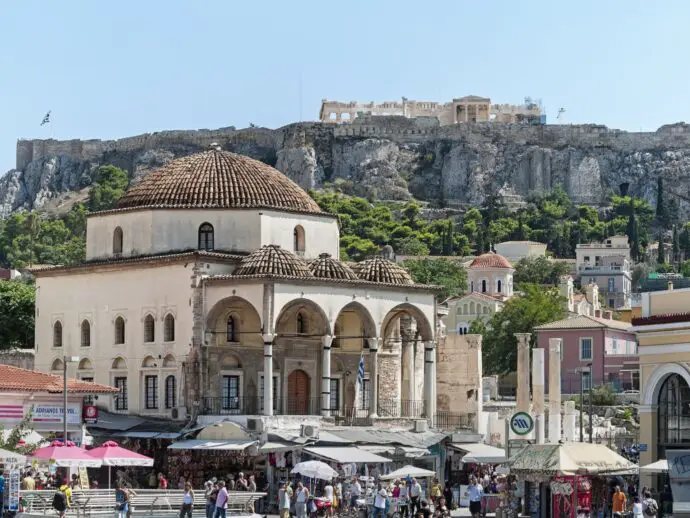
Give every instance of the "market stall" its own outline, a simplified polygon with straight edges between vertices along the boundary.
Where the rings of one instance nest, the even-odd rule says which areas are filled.
[[[103,466],[108,466],[108,488],[111,488],[112,467],[152,467],[154,462],[152,458],[140,454],[122,447],[113,441],[108,441],[99,447],[87,451],[88,455],[94,458],[101,460]]]
[[[527,507],[530,514],[539,514],[544,517],[549,512],[560,518],[573,518],[591,513],[593,508],[602,506],[601,490],[597,492],[595,485],[600,487],[606,476],[637,472],[637,466],[604,445],[584,443],[566,443],[555,445],[529,445],[520,450],[505,463],[510,469],[510,474],[517,475],[521,482],[529,482],[532,489],[526,496],[528,503]]]

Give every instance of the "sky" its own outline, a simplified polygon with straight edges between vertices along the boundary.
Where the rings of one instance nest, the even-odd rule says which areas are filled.
[[[521,103],[526,96],[542,100],[549,122],[555,122],[559,108],[565,108],[562,123],[595,123],[632,131],[652,131],[664,124],[690,120],[690,68],[686,62],[690,43],[690,3],[686,0],[581,0],[566,2],[547,0],[425,0],[273,1],[191,0],[82,0],[0,0],[0,174],[14,167],[16,142],[18,138],[113,139],[161,130],[258,125],[274,128],[299,120],[317,120],[321,98],[344,101],[427,100],[443,102],[470,94],[490,97],[494,103]],[[46,111],[51,110],[51,124],[39,126]]]

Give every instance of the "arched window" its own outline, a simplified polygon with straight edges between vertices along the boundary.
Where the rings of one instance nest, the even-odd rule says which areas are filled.
[[[155,321],[153,315],[147,314],[144,320],[144,343],[151,343],[155,341]]]
[[[481,287],[481,291],[482,293],[486,293],[487,291],[487,282],[486,280],[482,280]]]
[[[64,362],[60,359],[55,359],[52,364],[51,366],[51,370],[56,371],[63,371],[64,367]]]
[[[296,320],[296,330],[298,334],[305,334],[307,333],[307,329],[306,320],[303,314],[298,312]]]
[[[686,443],[690,441],[690,431],[686,424],[690,416],[690,388],[682,376],[674,374],[666,379],[660,389],[658,401],[658,444]]]
[[[171,409],[176,407],[176,381],[174,375],[168,375],[165,380],[165,409]]]
[[[487,314],[489,313],[489,309],[488,306],[483,306],[483,310],[482,308],[483,314]]]
[[[53,330],[53,347],[62,347],[63,343],[63,330],[61,322],[58,321],[54,323]]]
[[[167,314],[164,320],[164,342],[175,342],[175,317],[171,314]]]
[[[198,250],[214,250],[214,230],[213,226],[209,223],[204,223],[199,227],[198,236]]]
[[[470,292],[474,292],[475,291],[474,288],[474,281],[471,281],[471,283]]]
[[[83,320],[81,327],[81,347],[89,347],[91,344],[91,328],[90,324],[88,320]]]
[[[227,319],[226,328],[227,342],[238,342],[237,337],[238,334],[237,329],[237,324],[236,319],[233,315],[229,315]]]
[[[125,344],[125,322],[123,317],[118,316],[115,321],[114,338],[115,344]]]
[[[471,315],[475,314],[475,303],[472,301],[471,300],[469,307],[469,314],[471,314]]]
[[[117,255],[122,253],[123,249],[123,233],[122,229],[118,225],[115,229],[113,233],[113,254]]]
[[[497,282],[497,293],[502,293],[502,282],[503,281],[499,280]]]
[[[294,229],[293,235],[294,241],[294,251],[298,254],[303,254],[305,250],[305,235],[303,227],[301,225],[297,225]]]

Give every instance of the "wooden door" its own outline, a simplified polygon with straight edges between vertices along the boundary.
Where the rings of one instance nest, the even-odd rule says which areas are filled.
[[[294,370],[288,377],[288,414],[297,415],[309,415],[310,381],[308,374],[302,370]]]

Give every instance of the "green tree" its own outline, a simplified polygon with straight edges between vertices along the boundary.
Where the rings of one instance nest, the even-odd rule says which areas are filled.
[[[503,374],[515,371],[517,367],[517,343],[514,333],[532,333],[535,326],[561,319],[565,317],[565,300],[556,289],[545,290],[542,286],[525,284],[522,288],[524,295],[507,300],[502,310],[494,314],[488,323],[483,342],[483,362],[487,374]]]
[[[459,262],[446,259],[424,259],[422,260],[408,260],[403,262],[403,266],[408,269],[413,278],[416,283],[425,284],[432,284],[443,286],[443,290],[439,295],[440,300],[450,296],[462,294],[467,290],[467,275],[466,271]]]
[[[129,181],[127,172],[112,165],[104,165],[99,168],[95,176],[94,182],[89,192],[88,206],[90,211],[100,211],[114,208],[116,203],[124,194],[127,188]]]
[[[521,259],[515,266],[514,281],[517,285],[530,284],[559,286],[560,278],[568,273],[570,269],[569,265],[565,262],[559,261],[552,261],[542,255],[538,257],[529,257]]]
[[[1,280],[0,285],[0,349],[19,348],[34,348],[35,292],[35,286],[21,281],[9,281]]]
[[[690,278],[690,259],[685,261],[680,265],[679,272],[680,273],[686,278]]]
[[[663,231],[659,231],[658,239],[657,262],[658,265],[661,265],[665,263],[665,249],[664,242]]]

